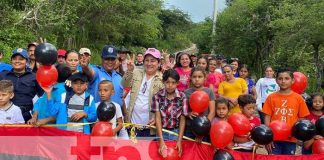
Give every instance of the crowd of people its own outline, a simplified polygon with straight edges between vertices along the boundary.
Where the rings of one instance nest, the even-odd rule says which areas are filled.
[[[101,102],[113,102],[116,108],[116,114],[111,121],[113,125],[113,132],[116,137],[127,138],[127,128],[122,127],[124,122],[136,124],[144,126],[136,128],[137,137],[159,137],[159,153],[164,157],[167,146],[164,141],[177,141],[176,147],[181,155],[183,136],[195,139],[197,142],[210,141],[208,136],[204,137],[196,137],[190,129],[192,118],[199,116],[206,116],[210,122],[225,121],[229,115],[237,112],[241,113],[249,119],[251,127],[257,126],[261,124],[269,125],[271,121],[278,120],[285,121],[291,128],[299,119],[310,119],[313,123],[323,115],[323,95],[315,93],[312,97],[312,102],[307,106],[302,96],[292,91],[290,86],[294,83],[293,71],[283,67],[275,73],[271,66],[266,67],[264,77],[256,81],[250,78],[250,70],[248,65],[240,63],[239,59],[233,58],[226,60],[223,55],[207,55],[199,57],[185,52],[180,52],[176,54],[169,54],[154,48],[148,48],[142,53],[138,53],[130,58],[132,53],[125,46],[119,49],[111,45],[105,45],[101,51],[101,64],[90,64],[92,53],[89,48],[82,48],[78,51],[58,49],[56,68],[59,76],[56,85],[49,87],[43,87],[38,84],[35,74],[40,65],[35,59],[35,49],[38,43],[29,43],[27,49],[21,48],[15,49],[10,56],[11,65],[1,62],[0,67],[0,124],[18,124],[25,123],[36,126],[40,126],[48,124],[58,124],[58,128],[88,134],[92,131],[90,123],[97,121],[96,109]],[[295,154],[297,140],[292,137],[284,141],[275,141],[267,146],[269,154]],[[195,113],[190,109],[189,98],[196,91],[205,91],[209,97],[209,105],[207,110],[201,114]],[[247,136],[235,136],[232,143],[226,147],[230,149],[237,148],[241,151],[252,152],[253,141]],[[305,142],[303,153],[307,154],[311,153],[310,147],[315,139],[322,138],[318,134],[312,140]],[[167,132],[162,132],[162,128],[179,134],[176,136]],[[146,126],[156,126],[156,129],[152,128]],[[0,59],[5,53],[1,52]]]

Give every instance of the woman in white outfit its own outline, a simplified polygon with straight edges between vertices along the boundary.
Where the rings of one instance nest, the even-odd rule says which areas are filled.
[[[264,115],[262,112],[262,108],[265,101],[268,96],[269,95],[279,90],[279,87],[274,77],[274,72],[272,67],[271,66],[267,66],[265,72],[265,77],[258,80],[256,84],[256,88],[257,98],[256,102],[258,110],[259,116],[260,114],[261,123],[264,124]]]

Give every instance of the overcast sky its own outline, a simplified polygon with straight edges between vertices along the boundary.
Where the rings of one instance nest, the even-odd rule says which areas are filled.
[[[165,7],[168,8],[178,8],[189,14],[194,22],[199,22],[204,20],[206,16],[207,17],[212,17],[213,13],[213,10],[214,0],[165,0]],[[218,11],[219,11],[223,10],[226,6],[225,4],[225,0],[217,0]]]

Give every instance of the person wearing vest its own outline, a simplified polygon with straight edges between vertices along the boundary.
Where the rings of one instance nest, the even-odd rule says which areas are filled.
[[[135,124],[150,125],[154,125],[155,123],[154,113],[150,112],[152,104],[152,97],[160,90],[165,87],[162,81],[162,74],[158,69],[160,64],[160,60],[161,56],[160,51],[154,48],[148,48],[144,55],[144,69],[135,69],[135,66],[133,62],[128,63],[128,69],[123,77],[122,82],[122,86],[131,88],[130,95],[130,99],[127,110],[127,113],[125,117],[125,121],[129,123],[130,122]],[[154,130],[146,129],[140,129],[136,131],[138,137],[149,137],[154,134]]]

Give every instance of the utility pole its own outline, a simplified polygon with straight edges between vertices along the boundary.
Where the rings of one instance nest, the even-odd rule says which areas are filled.
[[[218,10],[217,12],[217,0],[214,0],[214,5],[213,20],[212,35],[212,44],[213,42],[212,47],[211,53],[214,54],[215,54],[215,44],[214,39],[216,32],[216,23]]]

